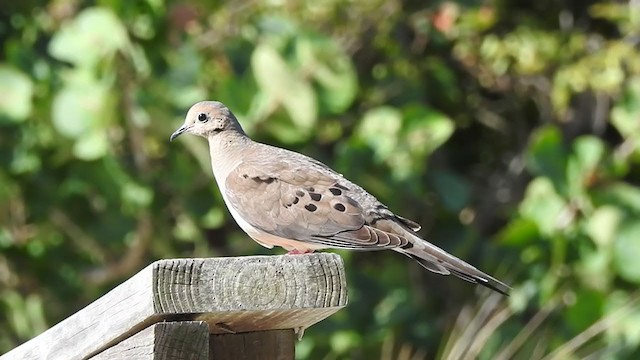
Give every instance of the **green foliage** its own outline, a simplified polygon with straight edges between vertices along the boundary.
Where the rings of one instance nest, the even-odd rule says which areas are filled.
[[[528,358],[535,352],[557,359],[586,357],[633,358],[640,356],[640,261],[640,53],[634,42],[640,32],[640,8],[633,2],[560,2],[452,1],[432,2],[358,1],[202,2],[113,0],[92,2],[57,0],[45,4],[29,0],[0,4],[0,353],[8,350],[81,308],[155,259],[175,257],[273,254],[250,241],[232,221],[212,180],[206,144],[192,137],[170,145],[167,140],[191,104],[204,98],[225,101],[254,139],[300,151],[324,161],[374,194],[397,213],[422,223],[424,237],[515,287],[509,299],[489,294],[459,280],[432,275],[395,253],[343,253],[348,269],[350,306],[309,330],[298,346],[298,358]]]
[[[0,91],[3,95],[0,101],[0,109],[3,115],[0,119],[4,119],[10,121],[23,121],[30,113],[32,109],[32,105],[33,85],[29,77],[18,71],[8,66],[0,66]]]

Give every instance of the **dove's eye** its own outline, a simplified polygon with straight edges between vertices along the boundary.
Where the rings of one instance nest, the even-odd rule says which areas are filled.
[[[197,117],[198,121],[202,122],[206,122],[208,120],[208,116],[204,113],[199,113]]]

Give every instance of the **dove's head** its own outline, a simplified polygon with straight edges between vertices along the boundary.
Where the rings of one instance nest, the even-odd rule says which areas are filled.
[[[220,133],[228,131],[244,133],[233,113],[223,104],[217,101],[203,101],[195,104],[189,109],[184,122],[182,126],[171,135],[170,141],[172,141],[183,133],[188,133],[204,137],[209,138]]]

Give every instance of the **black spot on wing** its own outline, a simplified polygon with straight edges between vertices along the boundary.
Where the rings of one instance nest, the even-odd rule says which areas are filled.
[[[263,183],[270,184],[277,180],[276,178],[267,176],[259,176],[251,177],[247,174],[243,174],[242,177],[245,179],[250,179],[257,183]]]
[[[349,191],[349,188],[346,187],[337,183],[334,186],[334,187],[345,191]]]

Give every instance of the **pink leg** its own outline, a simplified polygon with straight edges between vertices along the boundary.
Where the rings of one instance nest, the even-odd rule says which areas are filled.
[[[296,255],[303,254],[312,253],[315,251],[311,249],[308,249],[303,251],[296,249],[295,249],[288,251],[287,255]]]

